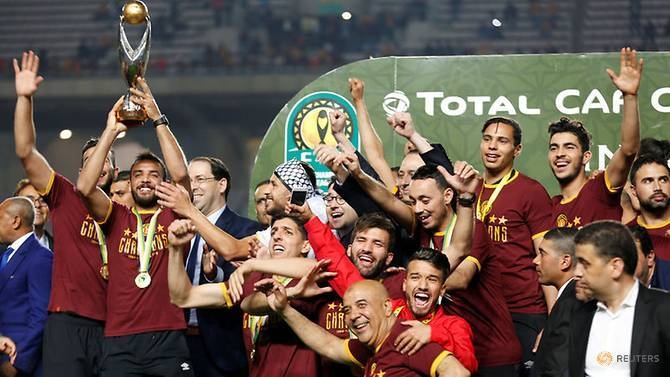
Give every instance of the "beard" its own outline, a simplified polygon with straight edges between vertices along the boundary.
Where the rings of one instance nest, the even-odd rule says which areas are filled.
[[[151,208],[156,206],[157,205],[158,197],[154,194],[151,196],[147,198],[139,196],[136,192],[137,191],[132,191],[132,195],[135,203],[138,207],[143,208]]]
[[[670,205],[670,197],[666,196],[664,200],[660,202],[647,199],[645,200],[640,200],[640,207],[643,209],[656,215],[661,215],[667,210]]]
[[[109,195],[112,183],[113,183],[114,177],[113,175],[114,171],[112,170],[108,172],[107,171],[106,179],[103,183],[98,186],[103,190],[103,191]]]
[[[382,273],[385,269],[385,264],[381,261],[377,262],[372,268],[367,271],[363,271],[360,267],[357,259],[352,260],[352,261],[359,271],[360,272],[362,277],[366,279],[375,279],[380,277]]]

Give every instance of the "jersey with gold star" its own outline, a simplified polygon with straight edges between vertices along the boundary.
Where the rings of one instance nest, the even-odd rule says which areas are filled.
[[[364,377],[392,377],[435,376],[437,368],[444,358],[451,354],[436,343],[430,342],[425,345],[416,353],[411,356],[398,352],[394,344],[397,337],[411,326],[403,325],[398,318],[391,328],[390,332],[381,345],[374,350],[370,349],[367,345],[356,339],[345,340],[345,349],[352,362],[364,368]]]
[[[54,235],[54,251],[51,294],[48,308],[49,312],[69,312],[84,317],[100,321],[104,321],[106,317],[106,292],[107,284],[99,272],[102,265],[102,261],[94,222],[72,183],[60,174],[53,173],[45,191],[41,194],[50,208]]]
[[[154,331],[180,330],[186,328],[183,311],[171,303],[167,281],[168,259],[168,226],[179,216],[170,209],[165,209],[158,215],[149,268],[148,272],[152,280],[148,287],[141,289],[136,286],[135,279],[139,272],[139,262],[137,246],[137,218],[128,207],[114,202],[110,214],[101,226],[106,237],[108,249],[109,277],[107,300],[108,313],[104,336],[122,336]],[[154,211],[140,211],[145,237],[148,232],[149,223]]]
[[[622,213],[620,202],[622,191],[622,187],[618,188],[612,188],[607,178],[606,171],[596,177],[588,179],[577,195],[571,198],[565,198],[561,195],[554,196],[552,199],[552,227],[575,227],[580,228],[585,225],[598,220],[608,220],[621,221]]]
[[[503,265],[502,280],[503,294],[508,305],[510,312],[536,314],[548,312],[533,261],[536,254],[533,240],[540,237],[551,228],[551,203],[549,195],[540,183],[514,170],[512,175],[499,192],[495,200],[491,199],[493,192],[503,183],[493,184],[480,184],[480,194],[477,212],[482,214],[481,218],[494,252],[499,253]],[[483,236],[476,230],[482,228],[475,228],[475,239]]]

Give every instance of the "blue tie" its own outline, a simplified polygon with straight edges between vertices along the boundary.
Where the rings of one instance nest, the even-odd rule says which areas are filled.
[[[189,253],[186,269],[186,271],[190,281],[192,282],[195,275],[195,268],[197,260],[199,249],[198,251],[199,242],[201,238],[199,234],[196,234],[193,245]]]
[[[8,264],[9,258],[11,254],[12,254],[14,250],[10,247],[8,247],[0,260],[0,271]]]

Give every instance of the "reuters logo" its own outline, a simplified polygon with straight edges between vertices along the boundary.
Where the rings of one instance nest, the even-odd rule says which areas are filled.
[[[397,112],[404,112],[408,111],[410,104],[408,97],[402,91],[396,90],[390,93],[385,96],[382,105],[384,111],[387,117],[389,117]]]
[[[307,149],[313,149],[320,144],[325,144],[333,146],[337,145],[337,142],[333,136],[329,116],[330,112],[337,110],[343,113],[346,119],[345,121],[344,132],[347,138],[351,139],[353,131],[352,118],[355,117],[352,106],[342,97],[334,93],[326,92],[318,92],[308,95],[301,100],[292,108],[287,121],[287,127],[290,128],[291,132],[296,148],[300,150]]]
[[[564,227],[568,226],[568,219],[566,215],[564,214],[560,214],[557,218],[556,223],[557,227]]]
[[[596,359],[597,363],[602,366],[610,366],[613,360],[613,357],[611,353],[607,351],[602,351],[597,355]]]

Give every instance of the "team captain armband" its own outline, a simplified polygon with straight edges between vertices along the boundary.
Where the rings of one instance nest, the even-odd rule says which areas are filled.
[[[228,291],[228,289],[225,283],[220,283],[218,284],[221,290],[221,292],[226,304],[226,307],[229,308],[233,306],[233,304],[232,300]]]

